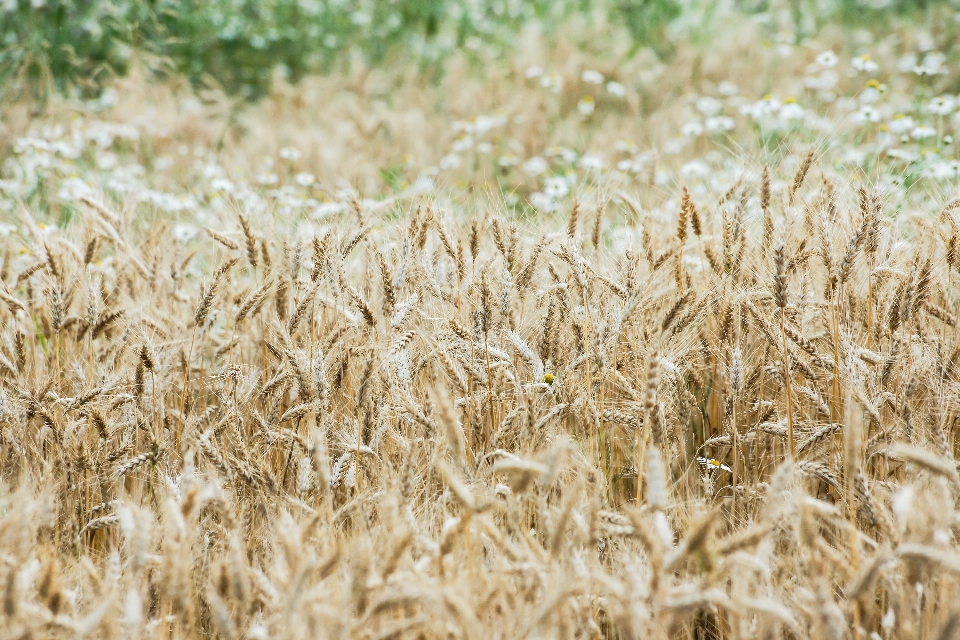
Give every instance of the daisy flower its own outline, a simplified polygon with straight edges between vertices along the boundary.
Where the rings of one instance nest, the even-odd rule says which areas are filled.
[[[595,104],[594,99],[590,96],[584,96],[577,104],[578,111],[585,116],[589,115],[593,113],[595,109]]]
[[[877,71],[879,69],[879,65],[872,60],[870,56],[865,54],[866,55],[859,56],[850,61],[853,68],[859,71],[864,71],[870,73]]]
[[[300,186],[307,187],[311,185],[315,182],[315,176],[307,172],[302,172],[295,175],[295,180]]]
[[[730,472],[732,471],[730,467],[713,458],[697,457],[697,462],[711,471],[719,469],[725,471]]]
[[[717,116],[713,117],[707,118],[705,122],[705,128],[710,134],[720,133],[732,130],[735,128],[735,121],[731,118],[727,116]]]
[[[737,95],[740,89],[734,83],[727,81],[721,81],[717,87],[717,91],[722,95],[728,97]]]
[[[720,112],[723,107],[723,103],[713,97],[707,96],[699,97],[695,104],[696,109],[706,116],[713,116]]]
[[[603,84],[604,78],[602,74],[594,70],[584,70],[581,77],[584,82],[595,84]]]
[[[888,125],[890,132],[898,135],[906,133],[915,127],[915,123],[912,118],[903,114],[896,114],[893,119]]]
[[[927,110],[933,114],[943,116],[948,115],[953,112],[957,105],[956,99],[952,96],[947,95],[944,95],[933,98],[927,106]]]
[[[615,81],[609,81],[606,86],[607,91],[614,96],[622,98],[626,95],[626,88],[622,84]]]
[[[286,160],[296,160],[302,157],[302,153],[299,149],[292,147],[284,147],[279,150],[279,156]]]
[[[696,137],[702,134],[704,130],[703,126],[700,122],[692,121],[682,126],[681,131],[682,135],[689,137]]]
[[[788,97],[784,102],[780,109],[779,114],[780,119],[789,121],[792,120],[797,120],[803,117],[804,113],[804,109],[797,103],[795,98]]]
[[[838,57],[830,49],[819,54],[816,59],[817,64],[828,68],[832,67],[836,65],[838,61]]]
[[[539,156],[534,156],[523,163],[523,168],[525,172],[534,175],[539,175],[545,173],[549,168],[547,161],[543,158]]]

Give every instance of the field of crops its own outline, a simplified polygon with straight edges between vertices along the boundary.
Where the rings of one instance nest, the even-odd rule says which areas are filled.
[[[960,83],[960,7],[949,2],[862,0],[732,0],[328,2],[84,2],[7,0],[0,13],[0,638],[431,638],[817,638],[946,640],[960,637]]]

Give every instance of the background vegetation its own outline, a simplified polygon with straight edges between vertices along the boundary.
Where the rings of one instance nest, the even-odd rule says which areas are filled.
[[[788,14],[789,27],[799,36],[810,35],[829,23],[885,29],[898,19],[921,16],[936,22],[936,15],[953,11],[952,3],[936,0],[879,1],[875,0],[735,0],[609,0],[597,3],[580,0],[394,0],[390,2],[347,2],[339,0],[214,0],[207,2],[172,0],[39,0],[7,0],[0,11],[0,80],[8,92],[29,91],[42,98],[50,89],[95,94],[117,76],[126,74],[135,60],[163,72],[184,74],[194,83],[214,82],[229,92],[258,98],[267,91],[276,70],[293,81],[307,74],[359,65],[379,65],[390,59],[414,60],[419,66],[436,71],[453,51],[489,49],[499,56],[517,45],[518,31],[535,21],[548,33],[558,34],[560,26],[574,19],[624,30],[632,39],[632,52],[649,46],[661,56],[670,55],[677,30],[704,32],[718,15],[737,11],[746,19],[780,9]]]

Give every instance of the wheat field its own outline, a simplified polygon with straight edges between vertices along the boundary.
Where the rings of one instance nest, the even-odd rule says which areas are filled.
[[[405,68],[366,70],[276,85],[264,102],[246,108],[225,94],[134,73],[98,99],[56,98],[39,111],[20,101],[5,106],[0,214],[0,638],[909,638],[946,640],[960,635],[960,475],[955,457],[960,400],[960,211],[954,143],[956,77],[923,31],[905,26],[891,38],[851,43],[837,31],[803,43],[763,40],[756,24],[746,24],[708,56],[683,45],[667,63],[646,52],[626,60],[622,41],[600,51],[532,35],[505,66],[472,76],[465,62],[432,85]]]

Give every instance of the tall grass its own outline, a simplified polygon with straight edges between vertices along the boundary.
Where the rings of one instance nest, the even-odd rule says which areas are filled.
[[[236,117],[226,97],[131,81],[119,85],[117,102],[53,104],[49,118],[13,108],[5,163],[0,238],[0,637],[120,638],[421,637],[950,638],[958,625],[957,452],[959,205],[949,177],[953,124],[901,140],[821,106],[829,116],[774,120],[739,113],[721,154],[701,128],[677,151],[677,125],[696,108],[715,116],[731,105],[678,95],[698,68],[705,96],[734,68],[742,86],[769,67],[743,54],[705,62],[681,49],[661,80],[629,82],[648,69],[592,60],[560,43],[546,59],[533,43],[500,79],[451,79],[432,89],[375,73],[280,86],[260,109]],[[950,84],[952,77],[896,76],[887,66],[888,101],[899,104]],[[398,150],[444,165],[418,175]],[[614,171],[596,158],[615,142],[623,158]],[[786,61],[809,74],[817,50]],[[774,153],[763,148],[772,121],[781,123]],[[777,92],[804,81],[783,71]],[[649,150],[625,139],[652,131]],[[772,109],[773,99],[743,100],[752,109]],[[590,148],[550,150],[578,137]],[[918,128],[940,116],[914,110]],[[936,143],[936,158],[909,155]]]
[[[35,262],[4,273],[3,428],[5,615],[7,629],[30,634],[297,635],[307,629],[346,634],[508,636],[757,634],[937,633],[952,623],[957,558],[952,530],[958,478],[954,456],[956,317],[944,241],[955,237],[952,203],[933,222],[939,230],[909,244],[887,228],[884,199],[854,186],[797,178],[769,204],[779,246],[770,255],[745,223],[743,201],[760,186],[742,181],[720,202],[690,203],[703,226],[690,238],[639,214],[649,242],[621,254],[606,250],[608,234],[623,224],[610,201],[595,236],[572,216],[566,234],[523,230],[493,210],[478,211],[479,228],[423,201],[389,221],[359,203],[326,233],[310,238],[284,236],[260,216],[229,215],[202,254],[166,251],[170,236],[159,226],[136,238],[129,215],[87,199],[70,236],[51,242],[24,212]],[[206,274],[196,286],[182,279],[191,267]],[[108,254],[114,266],[109,274],[91,268]]]

